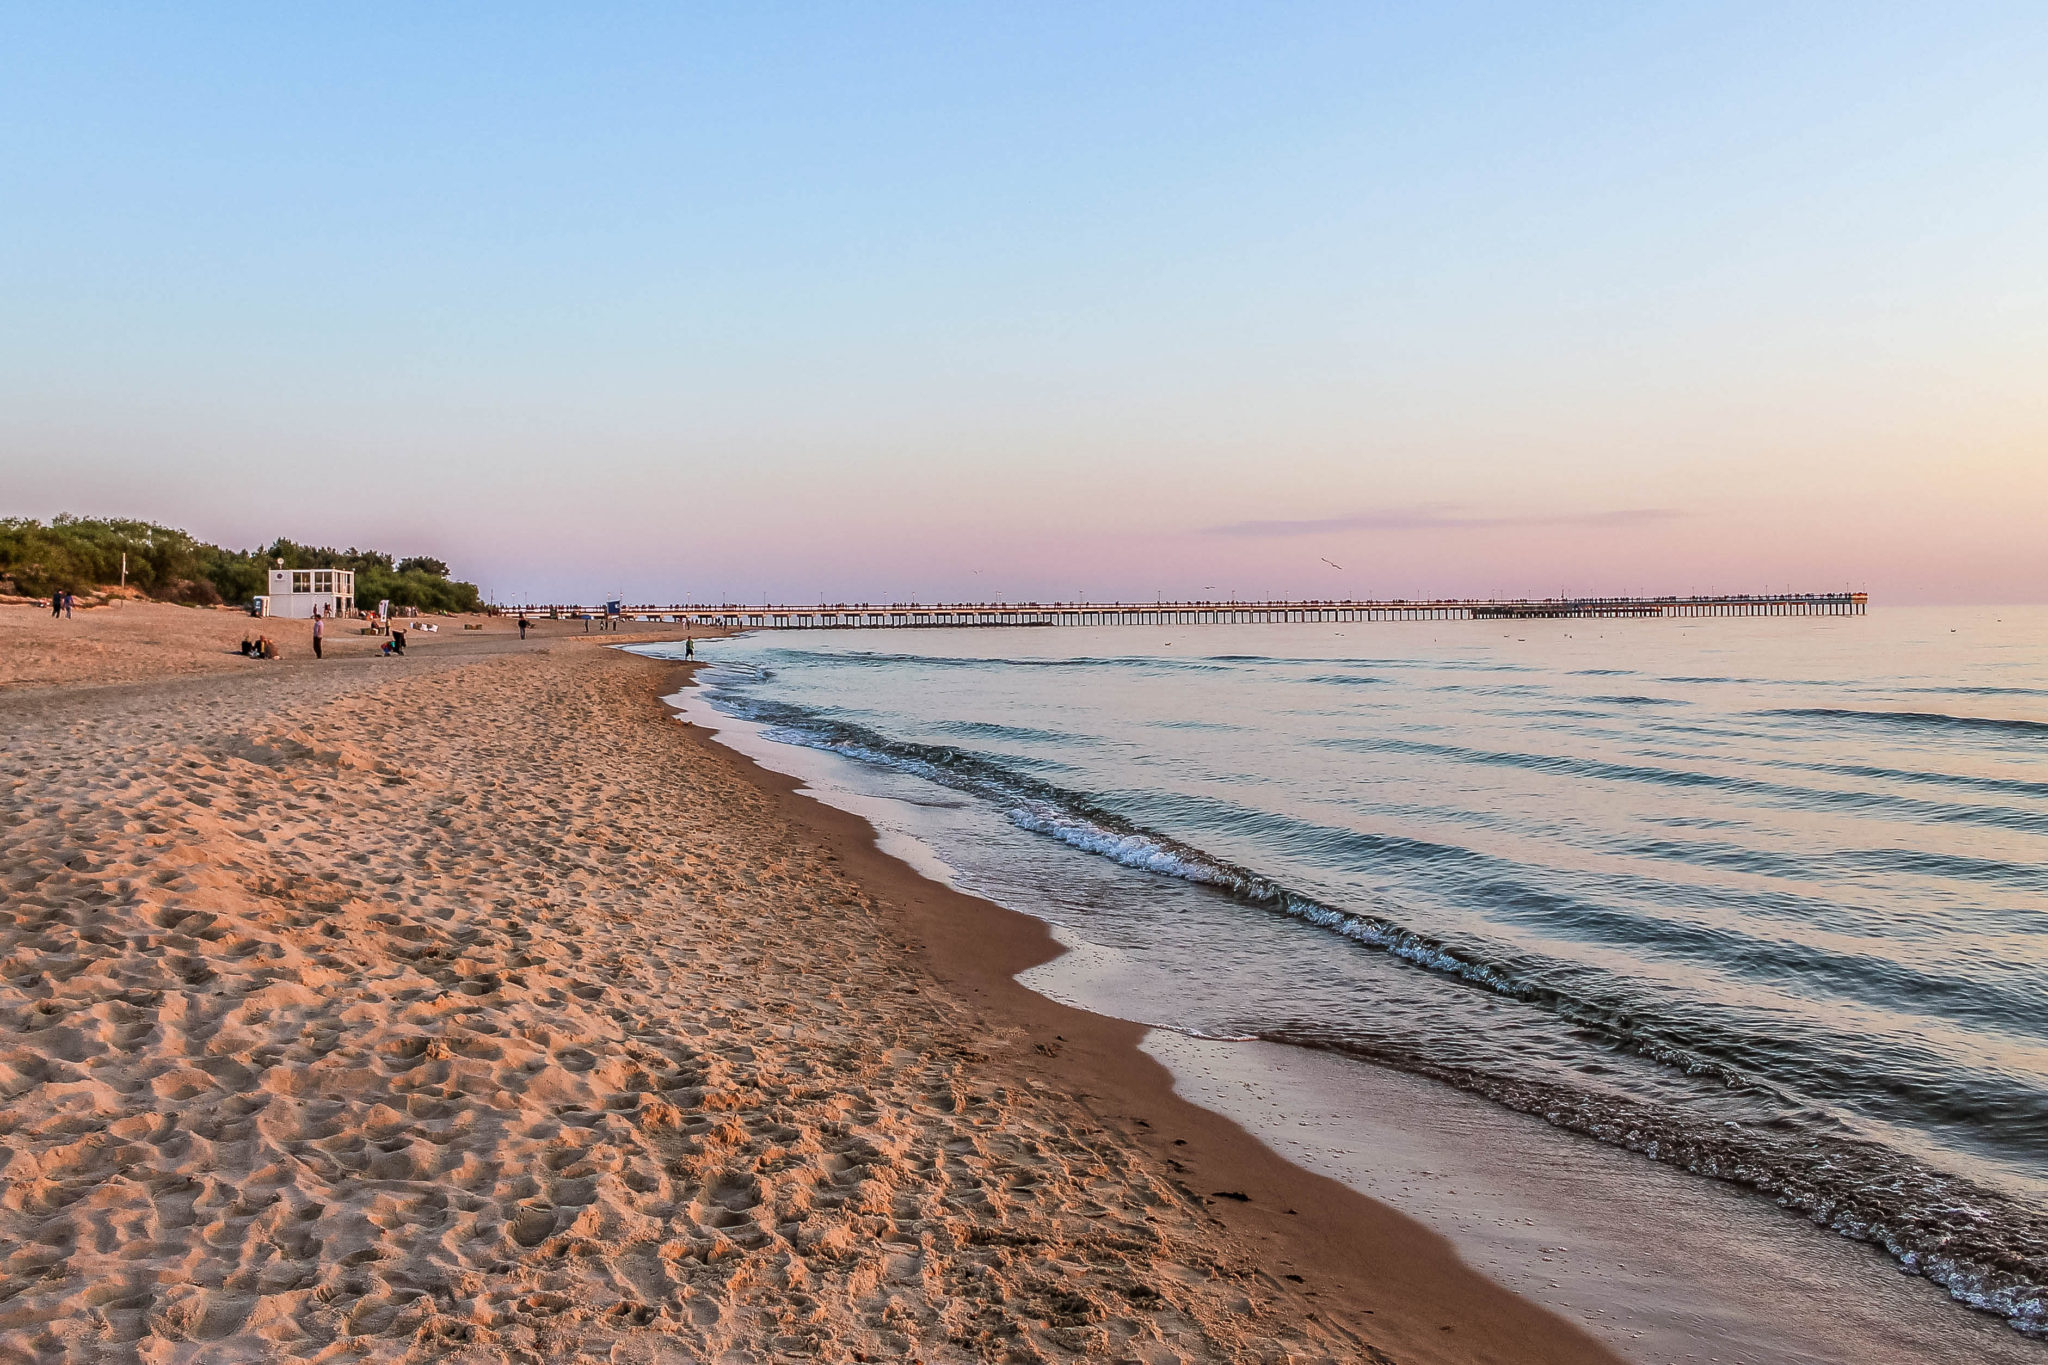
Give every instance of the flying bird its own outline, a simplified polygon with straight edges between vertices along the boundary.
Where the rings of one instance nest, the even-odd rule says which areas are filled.
[[[1330,565],[1333,569],[1343,570],[1343,566],[1337,564],[1333,561],[1319,557],[1323,563]]]

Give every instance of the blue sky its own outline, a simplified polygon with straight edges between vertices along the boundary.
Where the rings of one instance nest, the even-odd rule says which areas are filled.
[[[2048,10],[2038,6],[1083,6],[653,7],[13,8],[0,30],[0,452],[7,512],[142,514],[237,544],[279,535],[442,554],[502,595],[760,596],[1522,592],[1861,585],[1902,600],[2048,598],[2048,80]]]

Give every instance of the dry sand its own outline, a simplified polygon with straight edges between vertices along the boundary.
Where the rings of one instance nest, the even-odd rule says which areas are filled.
[[[279,626],[268,633],[287,640],[287,653],[310,652],[310,622],[260,622],[238,610],[184,607],[152,602],[118,600],[107,605],[79,609],[71,619],[52,619],[46,607],[0,606],[0,688],[121,683],[220,670],[247,661],[237,652],[240,639]]]
[[[239,608],[199,608],[120,598],[104,604],[80,608],[71,619],[52,619],[47,608],[0,603],[0,688],[94,686],[245,669],[254,666],[237,648],[245,637],[267,636],[280,645],[285,663],[310,659],[312,652],[311,620],[253,618]],[[516,636],[516,623],[507,617],[471,616],[426,618],[433,630],[409,632],[410,645],[430,651],[441,642],[487,636]],[[327,659],[377,655],[383,638],[364,634],[360,620],[328,621],[323,648]],[[535,638],[583,637],[582,622],[537,622]],[[620,635],[655,635],[675,628],[626,620]]]
[[[521,645],[506,627],[444,634],[400,661],[360,651],[260,665],[226,653],[247,618],[132,606],[63,624],[0,607],[0,877],[0,1360],[1194,1360],[1600,1361],[1608,1357],[1577,1329],[1478,1278],[1417,1224],[1282,1161],[1234,1126],[1173,1097],[1165,1071],[1135,1050],[1140,1030],[1043,1001],[1009,977],[1053,950],[1042,926],[921,880],[874,851],[868,832],[675,722],[655,700],[679,670],[592,646],[566,622]],[[17,642],[53,625],[75,634],[27,666]],[[134,683],[137,659],[175,652],[184,675]],[[180,637],[159,613],[202,624]]]

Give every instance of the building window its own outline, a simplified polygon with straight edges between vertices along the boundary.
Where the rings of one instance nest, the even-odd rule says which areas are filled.
[[[292,578],[292,590],[294,594],[308,593],[312,591],[311,583],[312,577],[310,571],[294,571]]]

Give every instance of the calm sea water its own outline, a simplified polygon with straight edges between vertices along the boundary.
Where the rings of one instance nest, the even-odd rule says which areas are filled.
[[[1204,1036],[1251,1037],[1327,1049],[1430,1076],[1681,1167],[1749,1185],[1849,1235],[1870,1239],[1967,1302],[2048,1334],[2048,610],[1881,610],[1861,619],[1401,623],[1293,626],[806,632],[745,637],[706,648],[711,704],[780,740],[858,759],[880,791],[921,810],[918,832],[968,887],[1142,959],[1122,1007],[1145,1022]]]

